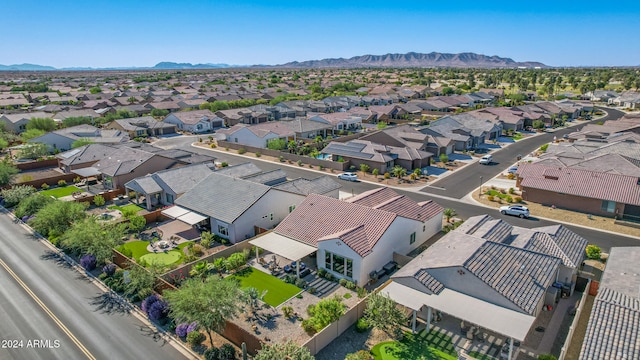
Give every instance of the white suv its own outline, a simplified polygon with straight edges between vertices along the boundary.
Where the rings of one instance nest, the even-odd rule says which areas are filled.
[[[492,155],[485,155],[479,160],[479,164],[487,165],[491,164],[492,160],[493,160]]]
[[[508,206],[504,206],[500,207],[500,210],[501,214],[505,215],[509,215],[518,216],[521,218],[529,218],[530,214],[529,210],[527,207],[520,205],[512,205]]]

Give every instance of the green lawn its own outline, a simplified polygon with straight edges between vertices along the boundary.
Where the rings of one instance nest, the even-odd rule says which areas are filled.
[[[254,287],[260,292],[267,290],[267,292],[264,298],[264,302],[274,307],[279,305],[288,299],[292,297],[301,291],[301,289],[291,284],[285,282],[276,277],[254,269],[251,266],[242,270],[237,273],[226,278],[228,280],[235,280],[239,281],[240,287],[244,289],[247,288]]]
[[[121,252],[126,249],[130,250],[134,259],[139,263],[142,258],[145,262],[150,263],[157,262],[164,265],[169,265],[182,262],[184,255],[183,248],[187,246],[190,242],[180,243],[177,248],[169,251],[165,253],[161,252],[155,253],[147,251],[148,241],[131,241],[117,247],[117,250]]]
[[[122,212],[123,212],[129,209],[132,210],[134,210],[136,213],[142,210],[144,210],[143,208],[135,204],[130,204],[123,206],[111,205],[113,206],[108,206],[108,209],[113,210],[118,210]]]
[[[424,330],[416,335],[409,333],[405,333],[404,338],[399,341],[391,341],[379,343],[373,347],[371,351],[376,360],[416,359],[425,360],[434,360],[438,359],[449,360],[457,360],[457,355],[450,337],[449,336],[435,330],[431,330],[428,334]]]
[[[68,185],[70,186],[52,188],[50,189],[41,191],[41,194],[47,196],[52,196],[56,198],[60,198],[66,196],[72,195],[72,193],[77,192],[85,192],[85,191],[73,185]]]

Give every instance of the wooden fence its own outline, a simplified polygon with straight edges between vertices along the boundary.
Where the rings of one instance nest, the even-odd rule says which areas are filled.
[[[15,163],[16,168],[21,171],[38,169],[45,168],[58,167],[58,159],[52,159],[42,160],[38,161],[22,162]]]
[[[134,266],[138,267],[146,271],[148,271],[147,269],[136,263],[126,256],[115,249],[112,249],[113,256],[112,259],[113,263],[123,269],[128,269]],[[176,290],[177,288],[171,284],[161,277],[156,277],[156,282],[153,289],[161,295],[164,290]]]

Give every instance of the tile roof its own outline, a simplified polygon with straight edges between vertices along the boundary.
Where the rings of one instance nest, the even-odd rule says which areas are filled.
[[[402,217],[424,222],[432,218],[444,210],[440,205],[431,200],[426,202],[418,203],[407,197],[399,194],[389,188],[381,188],[368,191],[346,200],[348,202],[370,207],[394,213]]]
[[[194,125],[196,124],[205,118],[208,119],[212,119],[216,117],[210,110],[193,110],[195,111],[176,112],[167,116],[174,116],[186,124]]]
[[[342,186],[330,177],[325,175],[326,176],[321,176],[311,180],[300,178],[288,181],[275,185],[274,188],[283,191],[306,196],[313,193],[322,195],[338,189]]]
[[[338,238],[363,257],[369,254],[378,241],[396,218],[396,214],[364,206],[343,201],[322,195],[311,194],[273,230],[277,233],[316,247],[319,241]]]
[[[111,153],[101,159],[92,166],[96,168],[103,174],[111,176],[116,176],[128,173],[147,161],[152,158],[155,154],[140,150],[124,147],[122,147]]]
[[[155,173],[134,179],[124,185],[132,189],[136,187],[148,194],[159,192],[163,190],[179,195],[184,193],[192,188],[213,171],[207,164],[200,163],[177,168],[159,171]]]
[[[542,232],[550,236],[553,241],[560,251],[562,252],[563,256],[559,256],[563,261],[564,265],[575,268],[580,266],[584,258],[586,248],[588,241],[582,237],[568,229],[562,225],[551,225],[553,226],[540,227],[531,229],[534,231]],[[556,256],[550,253],[549,255]]]
[[[518,170],[518,176],[522,178],[521,186],[525,188],[531,188],[567,194],[582,197],[612,201],[625,204],[640,205],[640,183],[638,177],[571,168],[552,168],[532,163],[523,163]]]

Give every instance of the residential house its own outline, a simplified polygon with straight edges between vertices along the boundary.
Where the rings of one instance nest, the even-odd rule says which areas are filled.
[[[523,341],[545,305],[555,305],[558,288],[567,287],[571,293],[584,256],[587,240],[560,225],[529,229],[513,227],[504,221],[487,215],[473,216],[432,245],[391,276],[392,282],[381,291],[397,302],[413,311],[412,327],[415,332],[415,317],[425,319],[429,330],[433,312],[440,312],[518,341]]]
[[[389,146],[402,147],[407,146],[419,150],[431,153],[438,157],[442,154],[449,154],[453,153],[454,141],[443,137],[436,137],[421,132],[415,127],[407,125],[402,125],[388,128],[368,134],[358,139]]]
[[[330,132],[333,126],[321,122],[313,121],[303,118],[298,118],[294,120],[284,120],[253,125],[237,124],[228,129],[219,130],[216,134],[216,139],[262,148],[267,148],[268,142],[273,139],[283,139],[287,141],[303,139],[312,139],[318,136],[326,137],[329,130]]]
[[[48,118],[50,117],[47,113],[43,112],[32,112],[30,113],[1,114],[0,115],[0,122],[4,127],[5,130],[18,134],[24,132],[29,121],[34,118]]]
[[[640,359],[640,292],[640,278],[638,270],[638,259],[640,259],[640,247],[611,247],[606,268],[601,279],[598,291],[594,301],[579,357],[580,360],[608,359]]]
[[[392,105],[379,105],[369,106],[369,110],[374,113],[374,116],[377,122],[391,122],[389,121],[400,119],[408,113],[402,106],[396,105],[390,104]]]
[[[361,194],[345,201],[316,194],[311,194],[288,215],[272,232],[251,240],[250,243],[293,260],[299,260],[306,255],[317,252],[316,260],[318,268],[323,268],[336,277],[346,279],[364,287],[372,279],[370,274],[375,274],[394,259],[394,253],[405,255],[418,247],[441,230],[443,208],[433,201],[417,202],[388,188],[378,188]]]
[[[525,122],[524,112],[506,108],[487,107],[479,110],[472,111],[468,113],[479,118],[494,121],[498,121],[502,123],[503,129],[507,130],[518,131],[524,130]]]
[[[255,181],[256,175],[239,178],[218,171],[209,175],[180,197],[174,201],[179,207],[198,214],[204,217],[202,224],[210,227],[212,233],[227,239],[233,244],[250,238],[257,234],[273,228],[279,223],[304,200],[305,196],[290,185],[280,187],[276,184],[271,186]],[[333,188],[327,187],[325,183],[318,183],[318,188],[308,190],[312,192],[319,191],[333,194],[339,185],[335,182]]]
[[[502,134],[502,123],[498,121],[493,121],[486,119],[481,119],[469,114],[459,114],[457,115],[448,115],[434,121],[427,127],[420,128],[420,131],[430,135],[448,138],[455,141],[455,150],[468,150],[482,146],[486,140],[496,139]]]
[[[640,108],[640,93],[633,91],[627,91],[614,98],[608,100],[610,104],[623,107],[629,109],[635,109]]]
[[[89,141],[93,143],[113,144],[117,144],[128,141],[129,137],[126,133],[119,130],[101,129],[95,127],[91,125],[79,125],[65,128],[50,132],[38,137],[30,139],[28,142],[46,144],[50,152],[59,151],[65,151],[71,149],[74,142],[82,140]]]
[[[142,117],[121,119],[115,120],[104,126],[107,129],[116,129],[128,133],[130,138],[144,137],[149,136],[158,136],[176,133],[176,125],[171,123],[167,123],[163,121],[158,121],[149,116]]]
[[[331,125],[333,131],[355,131],[362,128],[362,118],[345,112],[335,112],[337,113],[323,114],[308,114],[307,116],[309,120]]]
[[[223,120],[215,115],[209,110],[196,110],[194,111],[178,112],[169,114],[163,121],[163,122],[176,125],[179,130],[181,130],[193,133],[202,133],[211,131],[224,125]]]
[[[377,169],[381,174],[391,170],[395,166],[401,166],[409,171],[429,166],[431,158],[434,154],[407,146],[394,146],[384,145],[364,140],[352,140],[347,142],[330,142],[320,153],[330,155],[331,161],[349,161],[352,166],[359,168],[361,164],[366,164],[370,170]]]

